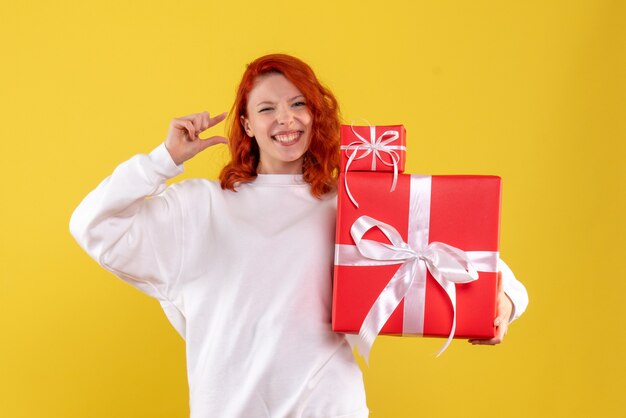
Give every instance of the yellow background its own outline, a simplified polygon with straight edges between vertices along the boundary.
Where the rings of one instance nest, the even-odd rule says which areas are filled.
[[[171,118],[205,110],[216,113],[229,109],[245,64],[264,53],[285,52],[302,57],[338,96],[345,121],[363,117],[376,124],[404,123],[408,131],[408,172],[438,174],[468,173],[497,174],[504,178],[501,254],[528,288],[531,300],[527,313],[512,325],[504,343],[496,347],[475,347],[457,340],[441,358],[433,358],[443,339],[380,338],[364,373],[371,417],[556,417],[625,416],[625,244],[626,10],[624,1],[317,1],[276,0],[255,2],[139,1],[5,2],[0,13],[0,167],[2,178],[0,219],[0,417],[184,417],[188,415],[184,345],[156,303],[105,271],[83,253],[67,232],[70,214],[79,201],[120,163],[136,153],[148,152],[164,139]],[[201,176],[215,177],[227,156],[224,148],[210,150],[189,163],[182,178]]]

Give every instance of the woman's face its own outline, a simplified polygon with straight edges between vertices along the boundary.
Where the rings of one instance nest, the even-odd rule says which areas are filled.
[[[261,174],[301,174],[304,155],[309,146],[311,138],[312,116],[307,106],[305,98],[299,90],[286,78],[281,74],[272,73],[258,77],[253,88],[248,95],[247,117],[242,116],[241,121],[247,135],[256,139],[260,149],[260,161],[257,171]]]

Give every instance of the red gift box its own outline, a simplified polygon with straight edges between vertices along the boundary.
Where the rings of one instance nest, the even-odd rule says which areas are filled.
[[[340,138],[342,154],[341,171],[404,172],[406,152],[406,132],[403,125],[378,126],[363,126],[341,125]]]
[[[369,341],[366,345],[370,346],[377,334],[448,337],[453,329],[455,338],[494,338],[495,332],[496,300],[499,280],[497,272],[500,214],[501,178],[494,176],[431,176],[399,175],[394,193],[389,191],[392,173],[354,172],[349,175],[350,190],[361,206],[356,208],[346,194],[343,177],[339,182],[336,247],[334,278],[332,327],[335,332],[361,333],[361,341]],[[471,263],[469,268],[460,261],[461,270],[469,276],[474,265],[479,279],[465,283],[442,281],[436,266],[427,270],[427,264],[444,263],[438,267],[445,271],[449,248],[435,243],[443,243],[462,251]],[[379,329],[364,325],[366,318],[372,316]],[[411,283],[398,287],[398,274]],[[397,237],[381,222],[397,230]],[[452,259],[464,257],[454,253]],[[440,246],[443,252],[430,248]]]

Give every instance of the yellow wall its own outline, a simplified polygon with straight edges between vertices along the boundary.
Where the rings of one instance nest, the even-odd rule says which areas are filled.
[[[164,139],[171,118],[205,110],[217,113],[229,108],[245,64],[263,53],[291,52],[309,62],[340,99],[345,120],[363,117],[376,124],[404,123],[408,133],[409,158],[407,172],[439,174],[464,173],[498,174],[504,178],[502,255],[530,291],[530,310],[511,327],[503,346],[479,347],[457,340],[440,359],[432,356],[443,340],[382,338],[375,344],[369,368],[364,370],[371,417],[523,417],[624,416],[625,376],[625,256],[626,7],[623,1],[301,1],[279,0],[252,2],[155,1],[13,2],[3,5],[0,17],[0,168],[2,176],[0,223],[0,417],[185,417],[188,413],[183,342],[167,322],[158,304],[101,269],[79,249],[68,233],[69,216],[82,197],[121,162],[136,153],[149,151]],[[188,164],[185,177],[215,176],[226,157],[224,148],[208,151]]]

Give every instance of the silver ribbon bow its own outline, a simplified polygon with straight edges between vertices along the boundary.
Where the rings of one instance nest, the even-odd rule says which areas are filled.
[[[360,329],[357,345],[358,352],[368,360],[370,350],[376,337],[386,322],[408,292],[415,280],[419,280],[418,267],[419,263],[424,263],[435,279],[443,288],[452,302],[453,312],[453,323],[448,339],[437,355],[441,354],[450,344],[456,329],[456,298],[455,283],[467,283],[478,279],[478,274],[466,253],[455,247],[439,242],[432,242],[422,249],[411,248],[402,238],[398,231],[390,225],[367,216],[360,216],[351,227],[351,234],[361,257],[343,249],[342,264],[355,265],[361,264],[359,258],[373,260],[376,265],[402,264],[381,293],[368,313]],[[391,244],[371,240],[363,239],[365,233],[376,226],[389,240]]]

